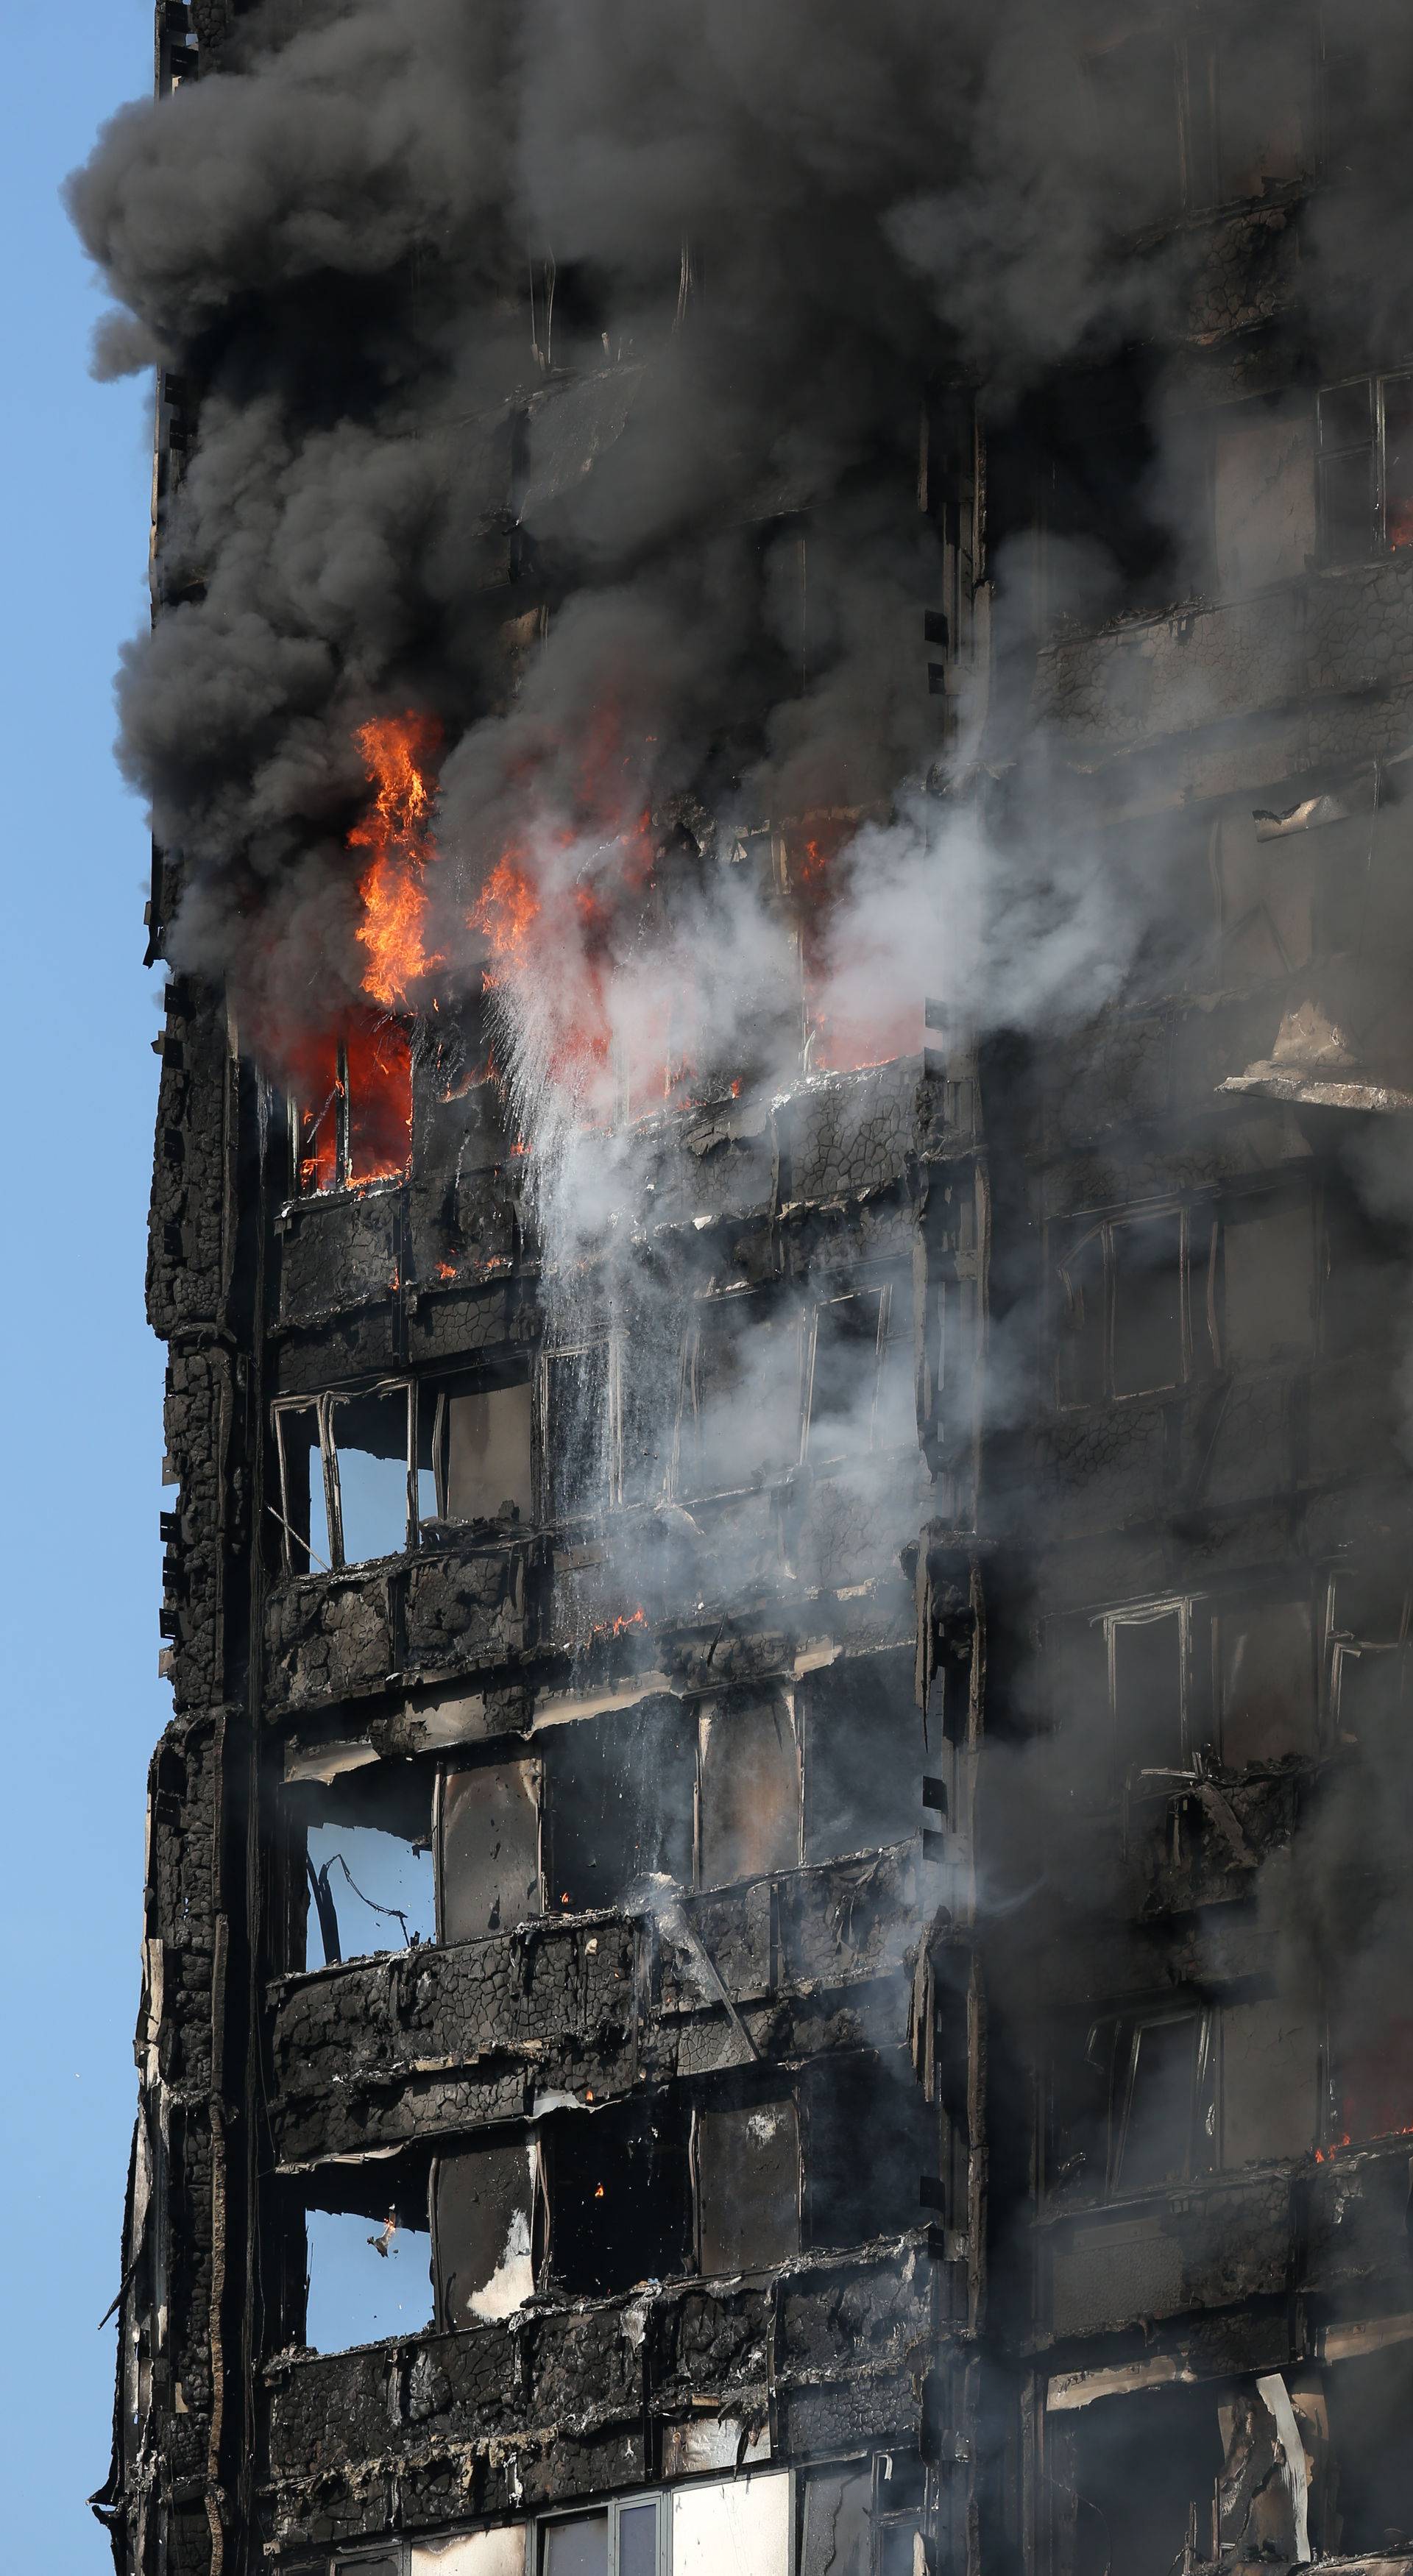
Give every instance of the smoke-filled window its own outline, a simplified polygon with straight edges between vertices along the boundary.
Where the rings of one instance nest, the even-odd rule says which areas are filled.
[[[1053,2196],[1112,2199],[1177,2184],[1210,2169],[1214,2161],[1215,2081],[1211,2011],[1201,2004],[1172,2001],[1142,2011],[1096,2020],[1056,2050],[1051,2072],[1046,2150],[1047,2191]]]
[[[799,1462],[801,1433],[801,1325],[795,1308],[751,1294],[733,1294],[704,1302],[698,1313],[690,1343],[679,1469],[680,1490],[693,1497],[746,1489],[785,1473]]]
[[[540,1471],[542,1519],[561,1521],[650,1500],[661,1491],[665,1475],[669,1407],[663,1396],[655,1359],[618,1330],[549,1350],[542,1358],[540,1382]]]
[[[1171,1207],[1129,1211],[1108,1219],[1072,1219],[1052,1236],[1059,1297],[1057,1341],[1057,1392],[1060,1405],[1075,1406],[1169,1389],[1184,1383],[1191,1361],[1186,1308],[1186,1273],[1190,1250],[1186,1210]]]
[[[1322,389],[1319,399],[1320,515],[1322,554],[1332,564],[1362,561],[1379,552],[1400,550],[1413,543],[1413,375],[1367,376]]]
[[[1220,418],[1215,429],[1213,460],[1214,574],[1218,595],[1227,599],[1303,575],[1317,545],[1313,418],[1308,400],[1301,406],[1255,400]]]
[[[900,1268],[877,1283],[861,1283],[815,1305],[805,1366],[807,1383],[805,1435],[809,1461],[816,1467],[916,1440],[910,1273]]]
[[[1101,168],[1126,227],[1134,230],[1209,206],[1262,196],[1270,186],[1297,180],[1313,166],[1315,35],[1310,11],[1296,4],[1276,13],[1228,0],[1223,10],[1190,15],[1170,9],[1115,11],[1107,31],[1085,58]]]
[[[306,1197],[398,1176],[408,1168],[412,1128],[412,1060],[407,1031],[398,1021],[368,1013],[350,1013],[340,1030],[306,1042],[299,1054],[290,1105],[292,1157],[297,1194]]]
[[[281,1529],[286,1570],[296,1573],[325,1571],[403,1552],[415,1537],[417,1521],[413,1388],[406,1382],[389,1380],[364,1392],[282,1400],[274,1407],[280,1503],[270,1507]]]

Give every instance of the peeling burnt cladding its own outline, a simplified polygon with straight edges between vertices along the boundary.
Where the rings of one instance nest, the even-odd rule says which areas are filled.
[[[152,1764],[136,2129],[122,2242],[114,2464],[96,2503],[121,2570],[569,2576],[1161,2575],[1250,2562],[1413,2562],[1408,1422],[1413,395],[1404,127],[1411,34],[1397,11],[878,10],[703,29],[697,13],[345,8],[229,15],[200,1],[158,13],[159,88],[75,183],[75,211],[126,307],[109,360],[160,358],[155,622],[125,681],[125,751],[158,819],[151,949],[168,967],[148,1292],[169,1353],[164,1658],[176,1711]]]

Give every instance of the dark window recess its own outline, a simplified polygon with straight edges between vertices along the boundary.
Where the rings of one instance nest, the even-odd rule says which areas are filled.
[[[551,1911],[574,1911],[619,1905],[630,1888],[646,1877],[660,1875],[680,1886],[691,1885],[695,1756],[690,1721],[678,1703],[659,1700],[587,1723],[567,1725],[553,1732],[546,1751],[547,1893]]]
[[[1221,1762],[1233,1769],[1297,1754],[1312,1757],[1316,1749],[1316,1681],[1310,1608],[1304,1601],[1256,1601],[1235,1609],[1221,1609],[1213,1623]]]
[[[610,1346],[605,1339],[582,1349],[548,1353],[544,1362],[544,1447],[547,1517],[558,1520],[604,1509],[611,1499]]]
[[[396,1382],[356,1395],[327,1394],[308,1403],[278,1403],[275,1410],[281,1500],[273,1515],[280,1524],[286,1566],[293,1572],[319,1571],[404,1552],[416,1523],[411,1460],[412,1388]]]
[[[706,1303],[699,1312],[693,1343],[682,1442],[682,1483],[687,1494],[704,1495],[747,1487],[783,1473],[798,1463],[800,1448],[800,1336],[798,1315],[791,1309],[765,1306],[755,1297],[728,1297]]]
[[[1162,604],[1171,596],[1176,568],[1173,536],[1163,514],[1154,419],[1155,367],[1150,355],[1133,348],[1104,366],[1058,377],[989,426],[988,499],[993,551],[1014,543],[1013,576],[1029,563],[1038,622],[1044,627],[1065,616],[1100,620],[1120,608]],[[1142,193],[1167,193],[1151,131],[1134,131],[1142,167],[1134,179],[1135,224]]]
[[[1183,195],[1177,47],[1172,32],[1162,24],[1131,29],[1088,53],[1087,67],[1105,172],[1110,175],[1133,230],[1177,214]]]
[[[858,2244],[918,2227],[922,2223],[921,2178],[937,2173],[936,2115],[926,2105],[909,2060],[889,2053],[841,2059],[809,2068],[804,2078],[803,2130],[805,2236],[810,2247]]]
[[[805,1856],[812,1863],[907,1839],[921,1830],[922,1783],[926,1760],[922,1716],[915,1704],[912,1658],[891,1655],[845,1659],[803,1678],[797,1693],[804,1734]]]
[[[419,1408],[419,1519],[461,1523],[512,1518],[527,1521],[533,1518],[531,1414],[531,1390],[528,1382],[486,1386],[461,1378],[438,1388],[423,1388]]]
[[[1332,2449],[1339,2469],[1336,2502],[1338,2529],[1329,2544],[1345,2556],[1386,2556],[1413,2548],[1413,2341],[1405,2341],[1378,2352],[1346,2359],[1326,2368],[1324,2380]]]
[[[1185,1373],[1182,1301],[1183,1253],[1183,1218],[1178,1210],[1123,1219],[1111,1227],[1112,1289],[1112,1391],[1116,1397],[1154,1391],[1181,1384]]]
[[[412,1066],[408,1033],[398,1022],[367,1013],[351,1012],[340,1031],[305,1043],[294,1069],[291,1112],[292,1144],[296,1190],[303,1197],[402,1175],[409,1163],[412,1127]]]
[[[437,1823],[437,1895],[440,1939],[449,1943],[468,1941],[512,1926],[541,1913],[540,1850],[541,1763],[529,1759],[444,1773],[441,1784]]]
[[[437,2324],[445,2330],[504,2319],[521,2309],[534,2292],[539,2160],[535,2143],[522,2141],[481,2146],[438,2158],[433,2165],[430,2202]]]
[[[1314,1210],[1308,1190],[1271,1192],[1225,1206],[1222,1218],[1222,1346],[1225,1362],[1234,1368],[1255,1367],[1309,1358],[1314,1346],[1315,1290]]]
[[[1360,1995],[1360,2027],[1352,2031],[1346,2024],[1335,2033],[1335,2081],[1339,2110],[1339,2133],[1344,2144],[1413,2133],[1413,2012],[1396,2009],[1390,1997],[1380,2013],[1377,2001]],[[1407,1981],[1406,1957],[1397,1967]],[[1399,1991],[1406,1995],[1406,1982]]]
[[[1178,1608],[1165,1608],[1147,1616],[1116,1616],[1110,1623],[1110,1651],[1116,1751],[1120,1776],[1132,1777],[1146,1769],[1175,1769],[1183,1763],[1185,1751],[1184,1696],[1184,1619]]]
[[[1321,545],[1326,562],[1361,562],[1377,552],[1399,550],[1413,543],[1413,376],[1366,377],[1322,390],[1319,397],[1319,446]]]
[[[799,2127],[793,2099],[698,2112],[694,2123],[692,2142],[698,2269],[707,2276],[759,2271],[787,2262],[799,2252]]]
[[[1364,1211],[1350,1193],[1326,1182],[1324,1197],[1324,1277],[1322,1291],[1321,1341],[1323,1357],[1369,1357],[1388,1347],[1390,1316],[1399,1312],[1403,1285],[1407,1275],[1407,1251],[1395,1230]]]
[[[782,1692],[766,1690],[731,1695],[707,1704],[699,1720],[698,1884],[709,1888],[800,1864],[800,1767],[793,1714]]]
[[[1312,33],[1306,13],[1299,7],[1282,10],[1277,25],[1258,14],[1216,23],[1205,47],[1196,33],[1189,40],[1189,131],[1195,130],[1190,198],[1197,203],[1207,194],[1222,202],[1261,196],[1269,186],[1296,180],[1310,168],[1313,119]],[[1202,143],[1204,92],[1212,107],[1212,167],[1205,171]]]
[[[549,2261],[556,2282],[568,2296],[599,2297],[630,2289],[643,2280],[679,2277],[687,2269],[691,2236],[688,2140],[684,2114],[675,2103],[663,2101],[651,2106],[634,2104],[590,2113],[556,2115],[543,2132],[550,2216]]]
[[[1076,2412],[1058,2440],[1049,2482],[1052,2513],[1062,2529],[1068,2523],[1070,2547],[1061,2558],[1080,2576],[1166,2576],[1183,2557],[1195,2523],[1197,2558],[1213,2556],[1212,2499],[1224,2457],[1214,2392],[1202,2387],[1143,2392],[1118,2400],[1098,2401]]]
[[[1092,2200],[1153,2190],[1186,2180],[1215,2164],[1215,2085],[1210,2016],[1199,2006],[1176,2006],[1095,2021],[1056,2051],[1051,2070],[1046,2148],[1047,2192]]]
[[[1218,2018],[1221,2053],[1220,2084],[1220,2164],[1227,2171],[1251,2162],[1289,2160],[1307,2156],[1316,2143],[1319,2058],[1314,2024],[1276,1997],[1223,2003]]]
[[[285,1811],[295,1831],[303,1833],[305,1853],[305,1949],[301,1964],[308,1968],[405,1946],[411,1938],[435,1938],[434,1876],[431,1859],[431,1783],[427,1770],[407,1762],[371,1762],[328,1783],[291,1783],[284,1790]]]

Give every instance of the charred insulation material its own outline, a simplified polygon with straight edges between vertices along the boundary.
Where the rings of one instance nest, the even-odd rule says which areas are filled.
[[[99,363],[159,370],[153,620],[122,673],[122,757],[154,809],[149,954],[166,976],[148,1299],[169,1355],[162,1662],[175,1710],[152,1766],[136,2128],[122,2229],[113,2464],[94,2505],[129,2576],[1141,2576],[1326,2560],[1413,2574],[1410,1243],[1413,1220],[1413,241],[1405,134],[1413,36],[1394,0],[781,4],[161,0],[156,100],[119,112],[70,198],[115,299]]]

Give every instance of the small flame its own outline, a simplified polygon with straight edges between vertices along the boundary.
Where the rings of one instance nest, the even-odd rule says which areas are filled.
[[[349,847],[370,850],[373,857],[358,887],[364,912],[355,934],[368,953],[362,986],[384,1009],[406,1004],[412,990],[443,960],[427,951],[424,934],[427,899],[423,872],[433,852],[429,827],[431,795],[425,770],[441,739],[434,719],[409,712],[403,716],[374,719],[359,728],[356,737],[375,796],[370,810],[349,835]]]

